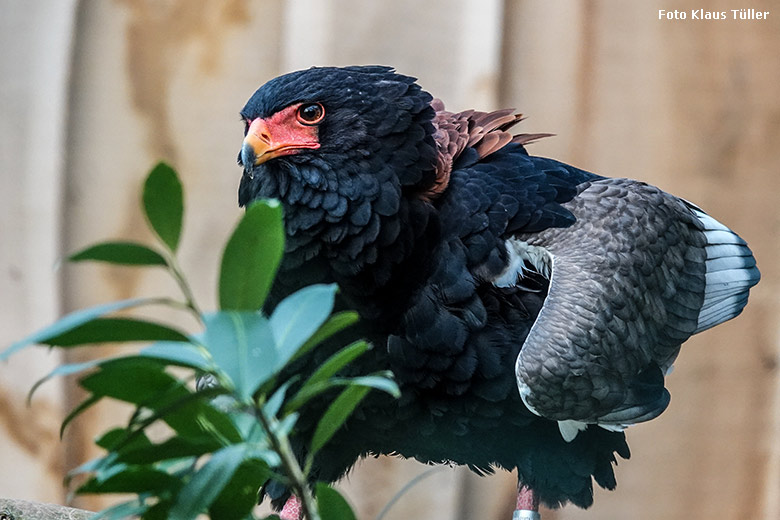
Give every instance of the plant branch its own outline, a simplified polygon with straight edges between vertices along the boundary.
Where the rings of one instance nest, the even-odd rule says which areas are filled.
[[[191,288],[182,271],[177,259],[173,253],[167,250],[166,249],[165,253],[168,270],[176,281],[185,299],[185,307],[192,311],[198,321],[202,324],[202,314],[200,309],[196,302]]]
[[[293,452],[292,448],[286,435],[279,435],[275,432],[273,427],[276,420],[273,418],[269,419],[261,409],[256,409],[255,414],[269,438],[274,449],[280,457],[282,464],[288,477],[292,480],[291,485],[295,494],[300,498],[304,516],[309,520],[321,520],[315,505],[315,501],[307,480]]]

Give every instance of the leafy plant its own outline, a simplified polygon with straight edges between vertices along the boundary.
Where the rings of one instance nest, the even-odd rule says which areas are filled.
[[[175,171],[162,162],[151,171],[144,185],[143,204],[148,223],[159,239],[157,247],[128,242],[104,242],[87,248],[69,257],[73,261],[96,261],[122,265],[164,267],[176,281],[182,293],[181,299],[163,297],[122,300],[80,310],[10,346],[0,360],[34,343],[67,349],[100,343],[152,342],[142,350],[82,363],[61,365],[36,384],[30,393],[51,377],[80,374],[79,383],[88,397],[65,418],[62,429],[91,406],[107,397],[135,406],[127,424],[103,433],[96,442],[107,453],[71,471],[67,479],[86,474],[87,480],[75,490],[79,493],[131,493],[134,497],[101,512],[99,518],[123,518],[133,514],[150,519],[191,519],[204,512],[217,519],[252,519],[259,486],[270,478],[283,482],[300,498],[307,519],[354,519],[351,509],[338,492],[322,483],[315,485],[316,497],[307,483],[313,456],[324,447],[371,388],[398,395],[398,389],[387,371],[348,379],[337,375],[345,366],[371,348],[365,341],[354,342],[334,354],[313,373],[280,380],[283,369],[295,358],[357,321],[355,312],[332,313],[337,288],[333,285],[315,285],[301,289],[280,302],[269,316],[261,312],[283,253],[284,241],[281,206],[275,201],[260,201],[250,206],[236,227],[223,252],[218,289],[219,311],[201,312],[176,258],[184,212],[182,187]],[[336,387],[342,390],[319,420],[302,468],[290,447],[300,408],[313,398]],[[113,313],[149,305],[163,305],[194,315],[203,328],[192,334],[164,324]],[[156,440],[149,427],[164,422],[173,434]]]

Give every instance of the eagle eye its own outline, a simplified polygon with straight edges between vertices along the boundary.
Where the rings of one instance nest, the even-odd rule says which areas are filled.
[[[323,120],[325,113],[324,107],[319,103],[305,103],[300,106],[297,111],[297,118],[299,122],[305,125],[314,125],[319,123]]]

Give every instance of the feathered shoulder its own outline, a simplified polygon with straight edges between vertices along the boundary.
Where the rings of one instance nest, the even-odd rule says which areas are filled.
[[[513,135],[509,130],[523,119],[522,114],[518,114],[511,108],[488,112],[470,110],[454,113],[446,110],[442,101],[435,98],[431,104],[436,113],[432,122],[435,129],[434,137],[437,148],[436,181],[423,195],[423,199],[432,200],[437,198],[447,187],[454,164],[465,150],[469,148],[476,150],[477,160],[481,160],[511,143],[523,145],[553,134],[541,133],[532,134],[526,133]]]

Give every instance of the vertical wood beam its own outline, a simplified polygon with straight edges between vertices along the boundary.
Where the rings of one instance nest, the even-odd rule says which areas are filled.
[[[30,3],[19,0],[0,0],[0,83],[0,238],[0,350],[54,320],[59,312],[57,263],[60,258],[59,240],[63,157],[65,148],[65,119],[71,43],[73,37],[75,0],[46,0]],[[53,502],[65,499],[61,481],[63,467],[62,446],[56,433],[63,414],[60,384],[50,383],[41,388],[29,407],[25,405],[25,397],[32,384],[60,362],[60,355],[39,349],[22,352],[0,366],[0,457],[4,471],[0,471],[0,492],[3,496]]]

